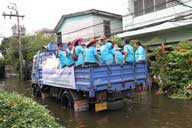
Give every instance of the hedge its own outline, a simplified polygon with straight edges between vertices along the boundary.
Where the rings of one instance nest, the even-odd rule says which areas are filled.
[[[167,93],[175,98],[187,98],[191,99],[192,97],[191,89],[192,89],[191,85],[192,83],[192,41],[183,41],[179,43],[178,44],[175,49],[171,51],[163,54],[160,49],[155,51],[154,52],[154,53],[156,60],[151,63],[152,65],[152,74],[160,79],[159,82],[160,89]]]
[[[29,98],[24,97],[17,94],[12,94],[2,91],[0,91],[0,128],[61,128],[61,126],[56,122],[55,121],[54,117],[51,116],[49,112],[44,106],[40,105],[36,102]]]

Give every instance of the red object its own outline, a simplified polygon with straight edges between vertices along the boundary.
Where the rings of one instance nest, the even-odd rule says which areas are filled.
[[[78,38],[74,40],[73,39],[72,44],[75,46],[79,45],[78,44],[78,42],[83,42],[83,38]]]
[[[73,53],[72,57],[75,62],[77,60],[77,56],[74,54]]]
[[[88,46],[93,45],[91,44],[95,43],[99,41],[96,39],[90,39],[88,44],[86,45]]]
[[[77,56],[75,52],[75,48],[73,51],[72,58],[75,62],[77,60]]]

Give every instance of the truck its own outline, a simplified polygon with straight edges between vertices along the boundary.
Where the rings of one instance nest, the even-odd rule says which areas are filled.
[[[97,112],[105,110],[117,110],[122,108],[125,104],[124,99],[128,97],[132,91],[141,85],[145,88],[148,88],[148,74],[147,65],[145,62],[125,64],[99,65],[101,66],[92,66],[74,67],[76,66],[60,68],[58,67],[59,63],[55,55],[57,44],[55,43],[49,43],[47,50],[41,50],[33,57],[32,80],[32,90],[33,96],[39,97],[40,96],[49,96],[57,98],[61,103],[62,105],[75,111],[82,111],[93,110]],[[66,44],[64,48],[66,48]]]

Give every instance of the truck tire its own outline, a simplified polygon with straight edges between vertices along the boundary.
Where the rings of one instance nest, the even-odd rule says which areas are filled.
[[[109,110],[118,110],[123,108],[125,104],[125,103],[123,99],[115,101],[108,101],[107,103],[108,107],[107,105],[108,109]]]
[[[74,101],[71,95],[69,94],[71,93],[65,92],[64,92],[61,98],[61,101],[62,105],[66,107],[67,108],[74,109]]]
[[[39,86],[35,84],[33,85],[32,86],[32,93],[33,97],[41,97],[41,90]]]

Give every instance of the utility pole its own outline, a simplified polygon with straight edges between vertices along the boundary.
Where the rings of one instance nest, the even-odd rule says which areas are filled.
[[[23,55],[22,50],[21,35],[20,20],[20,18],[24,18],[24,15],[19,15],[19,10],[18,12],[16,3],[10,3],[10,6],[9,4],[8,9],[13,10],[14,12],[13,14],[11,10],[10,14],[6,14],[5,11],[3,14],[4,18],[8,16],[9,18],[10,16],[10,19],[13,17],[17,18],[17,25],[18,35],[17,33],[18,37],[19,49],[19,55],[20,69],[20,79],[22,80],[24,79],[23,74]]]

